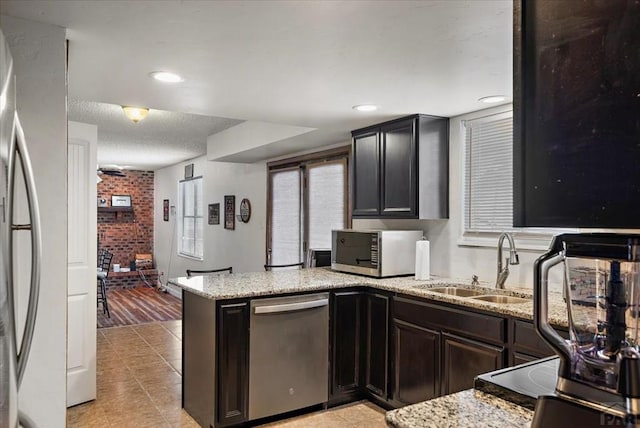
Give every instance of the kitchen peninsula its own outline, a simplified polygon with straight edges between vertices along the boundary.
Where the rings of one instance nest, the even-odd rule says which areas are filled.
[[[529,290],[494,290],[487,284],[472,286],[470,281],[436,277],[428,281],[416,281],[412,276],[378,279],[334,272],[325,267],[290,271],[245,273],[173,279],[169,282],[183,289],[183,407],[203,426],[231,426],[252,420],[249,389],[250,333],[250,316],[254,304],[264,298],[312,295],[327,300],[329,319],[324,331],[328,333],[328,395],[322,404],[334,405],[365,398],[388,409],[397,408],[469,389],[476,375],[552,354],[535,334],[532,324],[533,304]],[[553,295],[548,317],[555,326],[567,329],[566,311],[560,295]],[[407,411],[402,409],[388,415],[388,423],[406,427]],[[501,303],[485,298],[487,294],[505,296],[518,303]],[[483,398],[485,394],[467,391],[458,396],[465,400]],[[406,407],[415,417],[421,409],[416,405]],[[516,410],[515,417],[527,417],[527,412]],[[280,356],[265,355],[261,358],[276,358]],[[464,293],[451,291],[462,288]]]

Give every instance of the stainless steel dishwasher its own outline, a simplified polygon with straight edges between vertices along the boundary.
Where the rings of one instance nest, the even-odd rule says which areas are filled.
[[[249,420],[287,412],[328,401],[329,293],[316,294],[276,298],[256,299],[251,302],[250,329],[249,402]]]

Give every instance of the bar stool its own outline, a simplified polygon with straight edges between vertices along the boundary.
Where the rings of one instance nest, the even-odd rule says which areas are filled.
[[[110,313],[108,305],[106,289],[106,280],[108,276],[110,269],[113,254],[107,250],[103,250],[99,258],[100,262],[100,265],[97,272],[97,278],[99,281],[97,296],[97,304],[98,306],[101,302],[103,306],[103,313],[106,313],[110,319]]]
[[[271,271],[272,269],[289,268],[298,267],[296,268],[300,269],[304,267],[304,262],[298,262],[300,263],[287,264],[275,265],[265,264],[264,267],[265,271]]]
[[[197,270],[187,269],[186,271],[187,277],[191,277],[195,274],[200,274],[217,273],[229,271],[228,272],[230,275],[232,272],[232,267],[228,267],[226,268],[207,270]]]

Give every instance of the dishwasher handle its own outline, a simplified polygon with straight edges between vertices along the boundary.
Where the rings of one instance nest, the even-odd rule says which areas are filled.
[[[254,307],[254,314],[271,314],[289,312],[310,309],[326,306],[330,303],[328,297],[323,299],[319,299],[307,301],[293,303],[259,306]]]

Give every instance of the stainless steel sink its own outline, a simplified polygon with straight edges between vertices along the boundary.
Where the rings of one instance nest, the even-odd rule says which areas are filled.
[[[454,287],[437,287],[435,288],[430,288],[426,289],[426,290],[438,293],[462,297],[478,296],[481,295],[486,294],[486,291]]]
[[[512,296],[500,295],[476,295],[471,299],[501,304],[515,304],[531,302],[531,298],[524,298]]]

